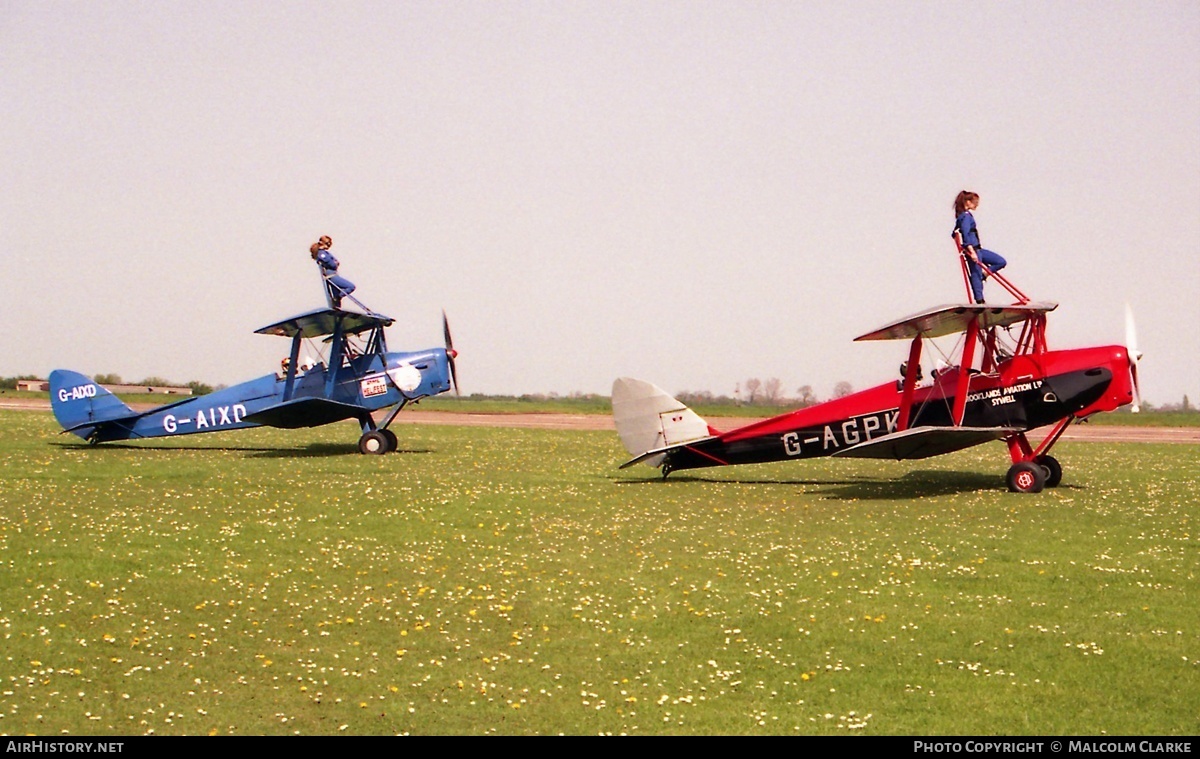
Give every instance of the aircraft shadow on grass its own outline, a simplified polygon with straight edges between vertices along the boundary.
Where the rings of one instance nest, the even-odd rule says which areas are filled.
[[[810,494],[824,498],[844,500],[908,500],[934,496],[987,491],[994,491],[994,477],[979,472],[931,470],[910,471],[899,478],[856,477],[841,479],[759,479],[743,478],[735,479],[713,478],[691,475],[677,475],[667,480],[659,478],[639,480],[611,480],[620,485],[664,485],[670,483],[694,483],[822,488]],[[1059,489],[1079,490],[1080,486],[1060,485]]]
[[[312,458],[329,457],[358,454],[358,446],[353,444],[325,443],[315,443],[302,448],[283,449],[274,447],[230,446],[191,447],[183,445],[139,445],[115,443],[102,446],[83,446],[69,442],[55,442],[51,444],[68,451],[86,451],[93,455],[102,452],[136,451],[189,452],[212,451],[242,453],[255,458]],[[423,454],[434,453],[433,449],[421,448],[398,448],[393,452],[404,454]]]
[[[355,455],[360,453],[358,446],[353,444],[319,443],[310,445],[302,449],[283,450],[275,448],[252,449],[256,452],[253,458],[314,458]],[[403,454],[425,454],[434,453],[434,449],[423,449],[398,447],[390,450],[394,453]],[[230,449],[234,450],[247,450],[245,449]]]

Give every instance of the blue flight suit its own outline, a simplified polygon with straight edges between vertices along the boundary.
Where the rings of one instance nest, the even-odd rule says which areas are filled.
[[[317,254],[316,260],[320,268],[323,279],[326,285],[327,292],[333,307],[339,308],[342,297],[349,295],[356,289],[354,284],[336,273],[339,266],[338,260],[326,249],[320,249]]]
[[[997,253],[981,248],[978,230],[973,217],[969,210],[957,216],[954,230],[952,236],[957,232],[961,237],[961,243],[964,248],[969,247],[974,249],[976,259],[994,273],[1006,267],[1007,261]],[[975,301],[979,303],[984,302],[983,288],[983,273],[980,266],[968,257],[967,261],[970,284]]]

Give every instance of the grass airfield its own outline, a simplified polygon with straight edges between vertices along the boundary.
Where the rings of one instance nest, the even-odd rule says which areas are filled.
[[[301,431],[260,430],[93,447],[63,435],[48,412],[0,411],[0,637],[0,734],[639,734],[1194,735],[1200,725],[1200,606],[1196,602],[1200,453],[1194,445],[1060,443],[1064,486],[1032,496],[1005,492],[1006,451],[999,443],[921,462],[821,461],[675,473],[665,484],[647,467],[617,471],[625,456],[613,433],[405,425],[398,455],[359,456],[352,423]]]

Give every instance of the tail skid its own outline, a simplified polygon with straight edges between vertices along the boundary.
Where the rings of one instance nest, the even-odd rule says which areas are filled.
[[[102,426],[126,420],[132,421],[141,415],[93,380],[77,372],[66,370],[54,370],[49,379],[51,405],[53,413],[65,432],[70,432],[86,440],[92,439],[94,433]]]
[[[637,463],[645,463],[654,467],[662,465],[667,452],[678,446],[710,438],[717,433],[703,418],[660,388],[650,383],[630,378],[619,378],[613,383],[612,402],[614,421],[623,446],[634,458],[621,467],[625,468]]]

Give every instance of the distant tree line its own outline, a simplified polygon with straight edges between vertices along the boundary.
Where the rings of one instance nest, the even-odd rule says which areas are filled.
[[[822,402],[811,385],[803,385],[796,389],[795,395],[786,395],[781,379],[772,377],[764,381],[758,378],[750,378],[737,385],[733,396],[715,394],[709,391],[683,391],[676,394],[676,398],[685,404],[694,405],[748,405],[753,406],[802,408]],[[841,398],[854,392],[850,382],[840,381],[834,385],[832,398]]]
[[[1190,401],[1188,396],[1185,394],[1180,403],[1153,404],[1145,401],[1140,402],[1140,408],[1142,412],[1197,412],[1198,410]],[[1122,409],[1123,412],[1129,409]]]
[[[811,385],[801,385],[791,397],[782,392],[782,381],[777,378],[770,378],[765,381],[755,378],[750,378],[736,386],[733,396],[706,391],[681,391],[674,394],[678,400],[689,405],[750,405],[754,406],[802,408],[822,402]],[[564,395],[556,392],[515,395],[496,395],[473,393],[468,396],[471,400],[520,401],[531,402],[565,400],[602,404],[609,402],[608,396],[575,391]],[[96,374],[93,378],[100,385],[120,385],[125,384],[149,386],[189,387],[195,395],[205,395],[227,387],[195,381],[179,383],[156,376],[147,377],[137,382],[125,382],[119,374]],[[1142,400],[1141,409],[1146,412],[1200,412],[1185,393],[1180,403],[1155,404]],[[0,390],[15,390],[19,380],[46,380],[42,376],[25,374],[11,377],[0,377]],[[834,386],[831,398],[842,398],[854,392],[851,383],[839,380]]]
[[[211,385],[197,381],[192,381],[185,383],[179,383],[157,376],[150,376],[135,382],[125,382],[120,375],[114,373],[110,374],[97,374],[92,378],[101,385],[121,385],[125,384],[152,387],[189,387],[194,395],[205,395],[213,392],[215,388]]]

